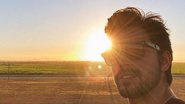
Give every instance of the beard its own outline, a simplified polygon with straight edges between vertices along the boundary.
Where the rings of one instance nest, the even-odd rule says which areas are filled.
[[[151,73],[152,72],[149,72],[147,73],[149,77],[143,78],[146,77],[142,75],[142,71],[141,73],[138,69],[132,69],[132,73],[133,71],[135,76],[136,76],[133,81],[131,80],[130,79],[129,85],[125,84],[124,85],[122,81],[120,81],[120,77],[119,77],[121,73],[118,73],[114,78],[116,84],[119,91],[120,95],[127,98],[127,97],[130,98],[136,98],[142,96],[143,96],[148,93],[159,83],[161,75],[160,67],[156,69],[154,69],[155,71]]]

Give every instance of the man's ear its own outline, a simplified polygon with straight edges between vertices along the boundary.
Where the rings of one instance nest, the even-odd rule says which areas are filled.
[[[161,71],[165,72],[166,71],[168,70],[172,62],[172,57],[169,51],[164,51],[161,56]]]

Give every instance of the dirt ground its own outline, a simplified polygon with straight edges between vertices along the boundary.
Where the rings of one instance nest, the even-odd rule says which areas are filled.
[[[112,80],[112,78],[96,77],[97,78],[89,77],[59,77],[53,76],[55,77],[47,76],[38,77],[36,76],[10,76],[8,79],[8,76],[1,76],[0,79],[0,104],[127,104],[127,99],[122,98],[118,93],[116,88]],[[185,77],[181,77],[177,76],[179,77],[174,77],[174,82],[173,80],[172,88],[177,96],[182,99],[185,100]]]

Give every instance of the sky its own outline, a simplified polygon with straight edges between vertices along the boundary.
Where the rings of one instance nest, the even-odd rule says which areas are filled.
[[[125,7],[132,6],[140,8],[146,12],[151,12],[158,13],[164,20],[166,25],[169,29],[170,37],[172,44],[174,59],[174,61],[185,61],[185,34],[185,18],[185,1],[181,0],[0,0],[0,61],[35,61],[52,60],[56,61],[67,60],[96,60],[99,58],[94,58],[98,54],[91,47],[101,46],[100,42],[99,44],[98,36],[94,38],[90,38],[96,35],[105,35],[103,31],[108,18],[117,10]],[[89,41],[92,41],[91,45],[88,46]]]

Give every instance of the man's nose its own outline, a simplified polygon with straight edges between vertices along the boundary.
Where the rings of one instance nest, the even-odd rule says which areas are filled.
[[[132,67],[131,66],[129,63],[124,63],[120,64],[120,66],[121,71],[125,72],[123,71],[130,71],[128,70]]]
[[[117,60],[120,65],[129,66],[130,65],[132,61],[127,57],[126,56],[122,56],[116,59],[119,59]]]
[[[128,58],[124,58],[124,59],[118,61],[119,66],[120,66],[122,71],[129,71],[127,70],[131,69],[132,65],[133,67],[133,62],[129,59]]]

